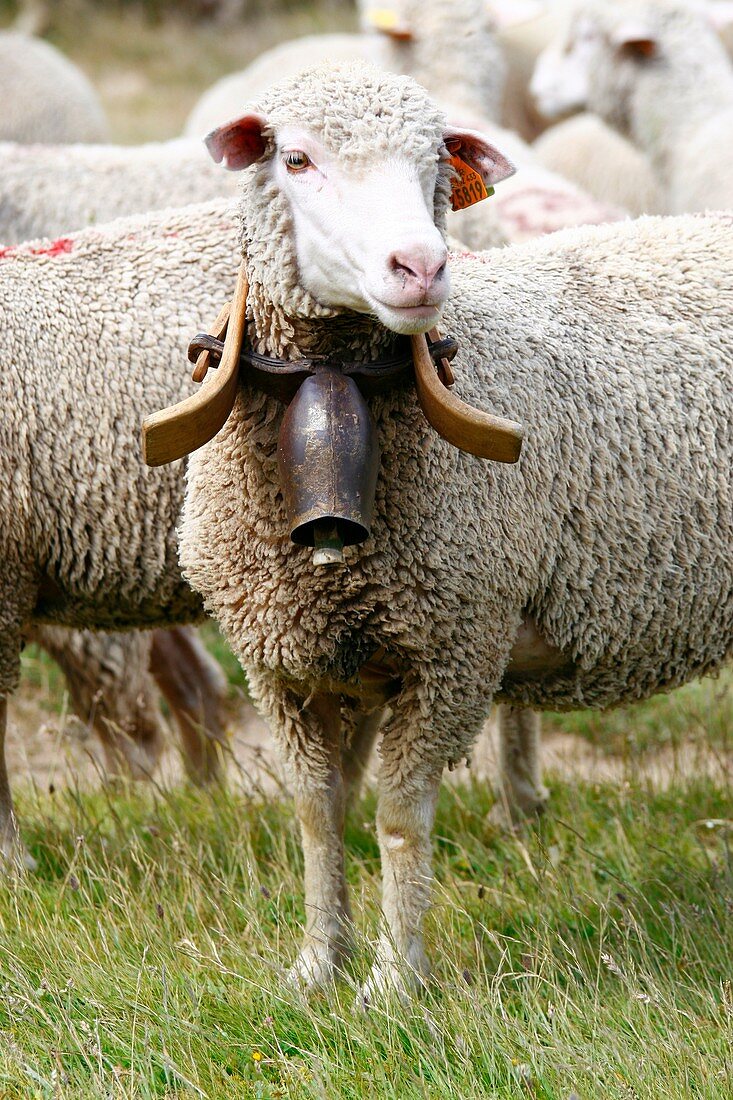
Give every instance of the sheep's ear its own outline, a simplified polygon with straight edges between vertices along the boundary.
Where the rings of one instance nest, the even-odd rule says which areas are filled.
[[[412,41],[414,37],[413,30],[392,8],[380,7],[366,9],[363,18],[365,26],[397,41],[404,42]]]
[[[510,160],[477,131],[449,127],[444,132],[444,142],[450,155],[459,158],[466,163],[481,176],[484,184],[487,188],[491,187],[512,175],[516,172],[516,168]]]
[[[213,160],[217,163],[224,162],[224,167],[232,171],[245,169],[262,157],[265,151],[267,143],[264,133],[267,124],[265,118],[258,114],[250,113],[219,127],[207,135],[204,141]]]
[[[639,60],[654,57],[657,51],[658,43],[653,30],[649,27],[641,23],[628,22],[620,24],[612,34],[612,44],[622,55]]]

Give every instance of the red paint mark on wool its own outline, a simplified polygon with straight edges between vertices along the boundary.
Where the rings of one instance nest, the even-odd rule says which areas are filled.
[[[73,250],[74,242],[72,238],[64,237],[50,242],[40,247],[34,247],[19,245],[0,247],[0,260],[17,256],[27,255],[40,256],[56,256],[69,253]]]
[[[33,255],[42,256],[56,256],[69,253],[73,250],[74,243],[72,238],[65,237],[54,240],[44,247],[38,248],[33,248],[30,250]]]

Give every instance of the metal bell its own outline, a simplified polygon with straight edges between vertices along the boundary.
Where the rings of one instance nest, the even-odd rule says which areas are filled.
[[[324,366],[303,382],[285,412],[278,440],[278,458],[282,490],[292,529],[291,538],[294,543],[315,548],[314,565],[343,564],[343,546],[362,543],[370,534],[379,464],[379,447],[375,425],[368,407],[355,382],[337,369]]]

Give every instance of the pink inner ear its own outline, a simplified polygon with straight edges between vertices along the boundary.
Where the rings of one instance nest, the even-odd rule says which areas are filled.
[[[266,148],[266,140],[263,133],[267,122],[262,116],[255,114],[248,114],[234,121],[227,123],[213,131],[205,138],[205,144],[213,160],[217,163],[224,162],[224,166],[229,170],[241,170],[248,167],[262,157]]]
[[[514,174],[516,169],[510,160],[478,132],[451,127],[444,132],[444,143],[451,154],[459,157],[478,172],[487,188],[494,185]]]

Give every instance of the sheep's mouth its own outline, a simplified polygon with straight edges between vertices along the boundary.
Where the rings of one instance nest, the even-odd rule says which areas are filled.
[[[426,300],[407,303],[391,302],[372,294],[367,296],[374,316],[387,328],[402,335],[413,335],[427,331],[437,324],[445,301],[444,295],[434,301]]]

